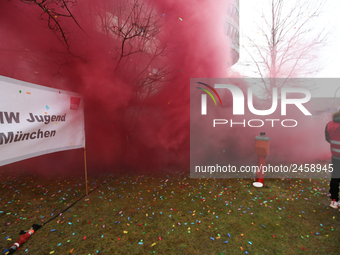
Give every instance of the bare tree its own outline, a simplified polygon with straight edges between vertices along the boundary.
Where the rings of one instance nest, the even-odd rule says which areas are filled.
[[[116,76],[122,76],[123,79],[133,85],[133,91],[138,98],[145,100],[159,89],[169,73],[169,70],[161,59],[166,55],[166,51],[167,45],[166,41],[162,36],[162,13],[158,12],[147,0],[119,0],[115,1],[100,1],[96,3],[84,1],[80,3],[80,11],[86,13],[86,17],[80,20],[90,20],[86,27],[92,27],[92,36],[94,31],[105,35],[108,42],[108,48],[112,58],[112,69]],[[81,29],[88,37],[92,44],[97,44],[99,40],[89,36],[80,24],[74,14],[74,8],[78,4],[76,0],[21,0],[22,3],[36,7],[41,9],[40,19],[46,22],[47,27],[53,32],[58,39],[66,48],[69,56],[60,51],[63,60],[56,73],[60,74],[63,65],[73,62],[76,57],[81,61],[86,61],[86,52],[81,53],[74,51],[80,42],[72,38],[72,32],[77,28]],[[74,46],[72,51],[71,42]],[[79,10],[77,14],[79,19]]]
[[[263,7],[261,15],[261,24],[256,25],[262,40],[247,37],[249,44],[243,47],[249,55],[251,59],[250,63],[242,63],[248,66],[252,64],[256,65],[256,76],[260,76],[262,80],[260,87],[264,90],[263,97],[267,98],[271,96],[273,86],[278,88],[285,86],[288,78],[305,77],[321,70],[321,65],[317,66],[314,61],[316,53],[321,47],[325,46],[329,33],[325,28],[319,29],[315,29],[316,20],[320,15],[323,7],[324,1],[317,0],[313,1],[298,1],[268,0],[267,9]],[[286,78],[278,80],[274,78]]]
[[[94,3],[85,1],[80,3],[80,10],[86,14],[78,21],[74,14],[74,9],[78,3],[74,0],[21,0],[21,3],[37,7],[41,9],[40,19],[46,22],[47,27],[53,32],[58,39],[67,49],[67,54],[60,52],[61,60],[56,74],[60,74],[63,66],[68,65],[77,58],[81,61],[87,61],[85,56],[79,57],[79,52],[75,55],[70,45],[73,44],[73,48],[76,48],[79,42],[72,37],[72,32],[77,28],[81,29],[88,37],[90,37],[80,24],[85,20],[89,20],[86,27],[88,29],[92,27],[91,36],[95,35],[94,31],[106,36],[108,46],[105,50],[109,49],[109,52],[112,57],[112,69],[115,76],[119,76],[133,86],[133,90],[136,98],[143,101],[147,100],[149,96],[157,92],[166,80],[166,77],[169,73],[169,69],[162,59],[166,54],[167,45],[166,41],[162,36],[163,15],[155,9],[153,5],[146,0],[130,0],[102,1]],[[97,38],[90,38],[93,44],[98,44]],[[77,16],[79,19],[79,10]],[[76,25],[74,27],[71,22]]]
[[[161,58],[165,56],[167,43],[162,39],[162,14],[158,12],[149,4],[140,0],[134,0],[126,1],[120,0],[118,2],[116,15],[112,16],[111,26],[108,27],[118,42],[115,46],[116,61],[115,73],[123,69],[125,74],[129,75],[135,84],[134,90],[138,97],[145,99],[151,94],[156,91],[162,81],[165,81],[164,78],[169,72],[165,64],[161,62]],[[134,60],[139,62],[138,67],[130,62]]]
[[[146,114],[153,116],[157,119],[158,114],[156,108],[150,108],[145,105],[146,102],[151,96],[156,94],[168,80],[169,68],[164,60],[167,54],[167,40],[163,36],[162,30],[164,19],[162,13],[156,10],[154,6],[147,1],[143,0],[118,0],[113,2],[103,2],[99,4],[92,10],[95,14],[96,18],[93,22],[95,25],[94,29],[99,31],[106,36],[109,47],[109,52],[112,57],[113,62],[112,71],[114,75],[120,77],[131,86],[134,96],[131,100],[128,108],[121,109],[123,115],[125,115],[125,136],[128,141],[133,138],[138,130],[139,119]]]
[[[56,36],[59,41],[64,44],[68,51],[70,46],[69,42],[70,38],[69,37],[70,32],[65,25],[62,24],[62,20],[66,20],[70,19],[75,22],[78,27],[83,30],[80,25],[75,18],[71,11],[72,7],[76,6],[77,0],[20,0],[24,3],[30,5],[39,7],[42,11],[40,17],[41,19],[46,21],[48,27]]]
[[[162,13],[158,12],[148,1],[136,0],[119,0],[112,2],[104,2],[96,7],[94,11],[97,18],[94,21],[97,30],[106,35],[110,46],[110,53],[114,61],[113,71],[115,75],[122,76],[132,84],[135,95],[140,99],[145,100],[153,93],[159,89],[169,73],[169,70],[162,59],[166,54],[167,45],[166,41],[162,36],[162,28],[163,20]]]

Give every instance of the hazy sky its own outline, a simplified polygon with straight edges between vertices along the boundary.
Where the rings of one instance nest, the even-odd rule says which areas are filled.
[[[319,62],[320,61],[326,65],[324,69],[314,76],[309,77],[312,78],[319,78],[323,77],[328,78],[340,78],[340,17],[339,13],[340,7],[340,0],[324,0],[325,6],[324,4],[323,15],[320,17],[316,18],[315,27],[317,29],[322,29],[323,27],[330,28],[334,27],[332,36],[329,39],[329,44],[318,52],[314,52],[317,57]],[[266,4],[269,0],[259,0],[255,1],[251,0],[240,0],[240,44],[242,45],[244,42],[243,36],[249,36],[256,40],[256,36],[259,34],[254,25],[261,23],[261,18],[259,14],[261,10],[261,4]],[[334,97],[334,93],[338,87],[340,87],[340,82],[339,85],[335,87],[320,90],[322,96]],[[247,71],[248,67],[240,66],[238,63],[233,66],[234,70],[239,72],[242,75],[250,75]],[[239,63],[246,59],[250,59],[248,53],[240,46],[240,58]],[[337,93],[337,97],[340,97],[340,89]],[[251,65],[255,67],[255,64]]]

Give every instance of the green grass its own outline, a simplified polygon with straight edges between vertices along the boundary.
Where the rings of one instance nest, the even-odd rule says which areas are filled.
[[[251,186],[251,179],[191,179],[183,173],[176,172],[168,176],[164,174],[151,174],[140,176],[129,174],[115,176],[106,174],[89,177],[90,187],[100,186],[88,196],[82,199],[71,208],[36,232],[15,254],[191,254],[339,254],[340,247],[339,240],[340,232],[339,211],[328,207],[329,203],[328,190],[329,179],[267,179],[265,188],[257,189]],[[18,240],[20,230],[29,229],[32,224],[41,224],[60,212],[72,203],[83,196],[85,191],[85,181],[78,176],[69,177],[65,176],[57,178],[38,176],[16,171],[11,174],[0,172],[0,247],[1,252]]]

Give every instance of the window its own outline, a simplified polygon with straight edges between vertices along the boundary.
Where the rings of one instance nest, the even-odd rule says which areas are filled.
[[[230,29],[228,35],[230,37],[232,37],[233,32],[233,28],[234,29],[232,25],[230,25]]]
[[[226,30],[226,35],[228,35],[228,32],[230,24],[227,22],[226,23],[226,28],[225,32]]]
[[[235,7],[234,9],[233,16],[232,16],[235,21],[238,22],[239,18],[239,12],[237,8]]]
[[[229,14],[232,18],[233,13],[233,9],[234,9],[232,4],[230,4],[229,10]]]

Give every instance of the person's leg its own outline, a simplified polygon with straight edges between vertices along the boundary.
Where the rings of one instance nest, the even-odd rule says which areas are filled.
[[[331,197],[330,197],[332,201],[330,206],[334,208],[338,208],[338,203],[334,203],[334,201],[337,202],[339,201],[339,192],[340,174],[340,160],[332,157],[333,171],[331,177],[330,185],[330,189],[329,191],[331,195]]]
[[[340,179],[338,178],[332,178],[330,182],[330,189],[329,191],[331,195],[331,197],[330,197],[333,202],[334,199],[337,203],[339,200],[339,185]]]

